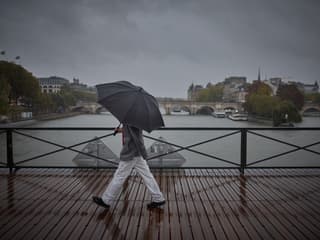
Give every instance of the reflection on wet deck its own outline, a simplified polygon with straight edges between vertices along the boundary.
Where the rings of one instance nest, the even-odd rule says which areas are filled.
[[[150,196],[142,182],[141,178],[134,174],[129,178],[121,195],[110,210],[106,211],[92,203],[91,196],[100,194],[112,176],[113,170],[57,169],[21,169],[11,176],[6,169],[0,169],[0,239],[152,239],[320,239],[320,169],[300,169],[282,170],[278,169],[258,170],[246,170],[246,176],[242,178],[236,170],[193,169],[187,170],[157,170],[153,171],[167,199],[167,204],[161,209],[147,210],[146,205],[150,200]]]

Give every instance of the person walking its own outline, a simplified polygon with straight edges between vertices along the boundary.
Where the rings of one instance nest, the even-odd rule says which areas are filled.
[[[120,161],[118,167],[115,172],[111,181],[103,193],[101,197],[95,196],[92,197],[93,201],[98,205],[103,207],[109,209],[113,202],[116,200],[120,193],[123,185],[125,181],[130,174],[133,168],[136,170],[143,179],[144,183],[149,191],[151,195],[151,202],[147,204],[148,209],[160,207],[165,204],[165,199],[162,192],[160,190],[159,186],[150,170],[145,159],[147,158],[147,152],[145,147],[142,133],[142,129],[126,124],[125,123],[121,129],[117,128],[114,133],[122,131],[123,137],[123,145],[122,149],[120,153]]]

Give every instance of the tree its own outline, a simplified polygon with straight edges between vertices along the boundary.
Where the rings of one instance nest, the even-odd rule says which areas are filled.
[[[246,111],[251,114],[254,115],[263,117],[271,119],[272,117],[274,106],[278,104],[279,103],[279,99],[275,97],[271,96],[254,94],[252,94],[248,96],[245,106]]]
[[[274,107],[273,114],[273,124],[274,126],[278,126],[282,123],[295,122],[300,122],[303,120],[302,119],[297,109],[292,102],[288,101],[284,100],[286,101],[281,101]]]
[[[293,103],[294,106],[299,110],[301,110],[304,104],[304,95],[300,92],[296,86],[291,84],[292,85],[280,85],[277,91],[277,95],[281,100],[285,100]]]
[[[316,104],[320,104],[320,93],[312,93],[308,94],[305,94],[305,101],[308,102],[314,103]]]
[[[243,105],[244,109],[249,113],[257,115],[261,115],[261,113],[264,117],[266,115],[270,115],[271,117],[272,110],[268,109],[268,107],[270,103],[274,104],[275,98],[274,100],[272,96],[271,98],[272,90],[267,84],[266,84],[260,81],[256,81],[251,84],[251,85],[247,86],[248,92],[246,96],[246,101]],[[263,111],[270,111],[270,113],[268,114]],[[263,104],[267,104],[266,106]]]
[[[0,75],[1,77],[0,81],[5,83],[9,85],[7,95],[8,93],[9,102],[13,102],[18,103],[18,99],[22,103],[30,106],[35,99],[39,98],[40,92],[40,88],[38,80],[29,72],[21,66],[14,63],[9,62],[5,61],[0,61]]]
[[[267,85],[261,82],[262,81],[257,81],[249,87],[248,94],[246,97],[246,101],[244,105],[245,110],[250,114],[272,120],[275,127],[285,122],[299,122],[302,120],[297,108],[292,101],[275,96],[271,96],[271,88]]]
[[[264,83],[260,81],[256,81],[249,85],[248,88],[248,96],[252,95],[250,94],[265,95],[270,96],[272,94],[272,90],[271,87]]]
[[[196,100],[200,102],[212,102],[221,101],[223,96],[223,86],[211,85],[209,86],[207,86],[207,88],[200,90],[200,91],[197,96]]]
[[[7,113],[9,110],[9,96],[10,86],[8,82],[1,73],[0,78],[0,114],[7,114]]]

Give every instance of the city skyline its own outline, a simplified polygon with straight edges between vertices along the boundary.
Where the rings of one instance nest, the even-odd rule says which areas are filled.
[[[186,90],[192,83],[203,85],[220,82],[231,76],[246,76],[249,83],[257,78],[259,67],[261,70],[261,78],[281,77],[286,81],[295,81],[311,84],[320,80],[320,51],[317,45],[320,34],[318,27],[320,22],[317,12],[320,7],[319,1],[309,0],[305,1],[291,0],[280,1],[245,0],[240,2],[235,0],[215,1],[200,0],[170,1],[163,0],[107,1],[40,1],[34,0],[26,2],[12,0],[3,3],[0,18],[0,50],[5,52],[5,58],[11,61],[20,56],[19,62],[37,77],[61,76],[70,79],[77,78],[91,86],[104,82],[127,80],[141,86],[154,95],[160,97],[186,97]]]

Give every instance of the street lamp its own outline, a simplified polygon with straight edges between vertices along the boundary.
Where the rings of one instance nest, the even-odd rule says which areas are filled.
[[[0,52],[0,56],[1,54],[3,56],[3,60],[6,60],[5,55],[6,55],[6,51],[5,50],[1,50]],[[21,57],[19,56],[17,56],[13,59],[16,61],[21,60]]]
[[[0,53],[1,55],[5,56],[6,53],[3,49]]]

